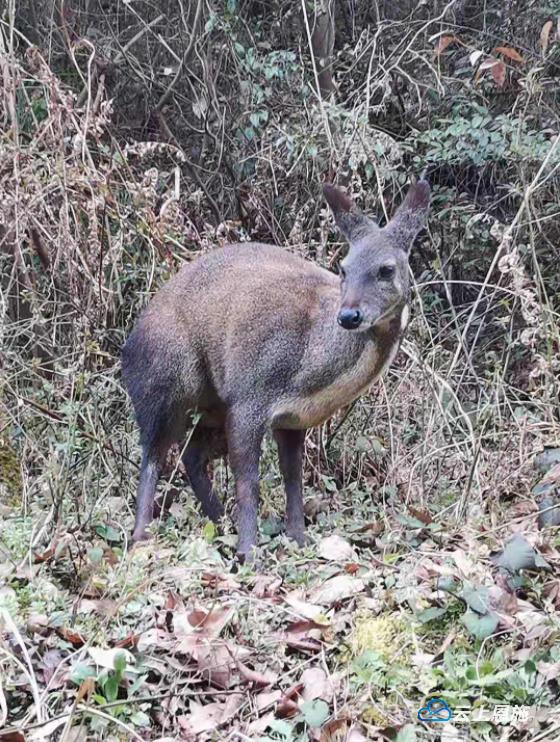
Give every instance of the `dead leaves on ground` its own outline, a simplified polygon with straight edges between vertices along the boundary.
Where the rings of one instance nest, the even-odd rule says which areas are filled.
[[[309,564],[298,562],[293,584],[283,582],[282,571],[251,576],[230,573],[203,560],[194,571],[191,562],[164,567],[161,587],[154,585],[143,617],[144,629],[137,622],[132,630],[106,635],[103,647],[86,630],[88,619],[110,627],[118,623],[121,600],[88,595],[73,602],[73,615],[80,620],[53,629],[38,615],[33,630],[47,646],[35,665],[38,680],[61,693],[69,686],[73,666],[68,660],[68,648],[94,666],[98,675],[113,673],[117,655],[126,659],[127,673],[115,694],[139,680],[138,693],[162,698],[150,709],[154,721],[173,730],[174,738],[204,741],[237,729],[250,738],[297,728],[319,742],[374,739],[377,732],[361,716],[359,701],[348,694],[349,669],[335,670],[347,652],[356,656],[358,615],[365,616],[374,628],[402,619],[421,628],[435,621],[449,621],[435,648],[423,646],[409,658],[414,669],[430,668],[457,639],[490,640],[495,636],[509,636],[520,659],[536,643],[546,643],[552,635],[551,612],[560,610],[560,581],[557,577],[560,556],[545,532],[537,530],[535,503],[526,498],[512,504],[509,513],[516,526],[503,541],[485,522],[459,532],[445,532],[439,519],[423,506],[410,505],[407,513],[348,529],[347,538],[334,533],[321,539]],[[96,696],[98,680],[90,676],[73,689],[70,699],[90,704]],[[557,463],[549,452],[540,486],[557,488]],[[551,659],[537,665],[543,682],[555,683],[560,675],[558,662]],[[398,729],[403,720],[389,722]],[[55,646],[62,639],[65,651]]]
[[[345,572],[333,575],[314,591],[281,590],[281,580],[257,574],[253,582],[252,599],[258,602],[261,611],[282,619],[278,625],[273,625],[264,640],[268,645],[266,654],[256,652],[240,634],[237,611],[239,585],[230,585],[232,594],[214,602],[208,599],[187,607],[177,594],[169,594],[154,627],[139,635],[137,648],[141,653],[155,658],[172,655],[180,661],[176,668],[190,678],[199,678],[202,696],[210,693],[212,701],[191,700],[186,704],[188,711],[177,716],[183,739],[201,739],[227,723],[243,709],[253,709],[246,733],[250,736],[264,731],[268,725],[279,720],[299,718],[309,726],[313,723],[323,726],[331,717],[331,706],[337,683],[323,668],[307,662],[314,662],[333,639],[329,614],[343,603],[351,600],[364,589],[364,583]],[[286,653],[294,653],[301,658],[302,669],[292,684],[287,686],[281,671],[286,668],[282,660]],[[205,585],[226,584],[223,580],[204,574]],[[271,651],[278,659],[274,668],[270,667]],[[107,660],[102,652],[96,661]],[[348,545],[343,552],[350,554]],[[321,601],[315,602],[314,595]]]

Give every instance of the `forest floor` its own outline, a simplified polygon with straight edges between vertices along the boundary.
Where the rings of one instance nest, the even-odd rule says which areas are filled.
[[[262,543],[259,569],[237,565],[233,557],[236,537],[226,522],[221,533],[200,517],[186,487],[154,528],[153,540],[132,547],[128,539],[132,517],[121,497],[113,496],[98,501],[87,526],[73,532],[59,527],[47,550],[34,548],[49,520],[35,512],[23,517],[18,510],[2,505],[2,577],[10,582],[0,589],[5,654],[2,663],[16,671],[0,682],[4,740],[87,739],[340,740],[503,739],[552,740],[560,734],[559,677],[560,538],[557,527],[539,530],[535,499],[525,495],[491,503],[477,515],[471,506],[468,524],[451,520],[446,505],[393,509],[365,492],[337,491],[325,480],[325,491],[306,489],[311,545],[300,550],[281,534],[282,493],[276,469],[264,463]],[[534,482],[548,469],[548,482],[558,481],[560,451],[554,450],[541,461],[541,473],[531,468],[523,474]],[[228,488],[223,467],[215,475]]]

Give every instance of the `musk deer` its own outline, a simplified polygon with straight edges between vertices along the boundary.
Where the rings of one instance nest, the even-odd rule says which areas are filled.
[[[302,492],[302,463],[306,430],[325,421],[339,408],[350,403],[365,391],[393,360],[408,320],[409,282],[408,251],[428,212],[430,192],[428,182],[421,180],[412,185],[399,209],[383,229],[360,211],[346,194],[328,183],[323,191],[338,227],[351,245],[337,275],[278,247],[259,243],[235,243],[206,254],[188,264],[163,286],[143,311],[122,352],[122,371],[140,429],[143,450],[133,541],[145,539],[153,514],[156,485],[170,445],[185,439],[194,412],[200,415],[182,457],[190,483],[205,515],[217,521],[223,513],[223,505],[213,489],[207,469],[210,460],[226,453],[235,478],[239,558],[250,556],[257,543],[258,480],[261,445],[265,432],[270,429],[276,441],[286,494],[286,533],[300,545],[304,542],[304,514]]]

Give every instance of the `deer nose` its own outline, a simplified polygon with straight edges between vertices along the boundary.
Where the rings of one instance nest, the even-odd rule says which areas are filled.
[[[337,319],[339,325],[346,329],[356,329],[363,322],[363,313],[358,309],[354,309],[344,308],[339,311]]]

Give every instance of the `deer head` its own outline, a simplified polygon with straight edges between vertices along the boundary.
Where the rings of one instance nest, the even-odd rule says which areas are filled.
[[[382,228],[358,209],[350,197],[331,184],[324,184],[323,190],[338,227],[349,243],[350,249],[340,265],[341,287],[341,302],[337,319],[340,326],[351,331],[366,331],[402,313],[409,296],[409,278],[408,255],[414,238],[423,225],[429,208],[430,188],[426,180],[420,180],[411,186],[403,202],[391,220]]]

